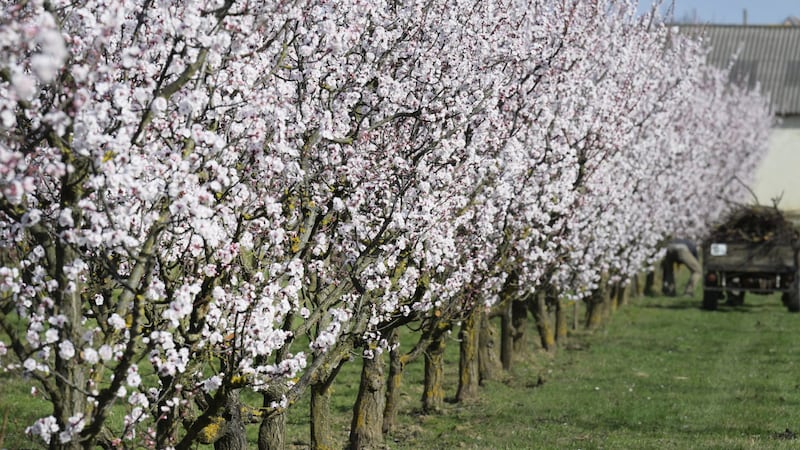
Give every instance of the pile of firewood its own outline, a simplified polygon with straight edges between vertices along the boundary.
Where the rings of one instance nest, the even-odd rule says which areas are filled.
[[[792,222],[786,218],[782,211],[774,207],[762,206],[745,206],[732,211],[721,224],[712,229],[710,236],[711,241],[726,242],[762,242],[766,241],[793,242],[800,240],[800,233]]]

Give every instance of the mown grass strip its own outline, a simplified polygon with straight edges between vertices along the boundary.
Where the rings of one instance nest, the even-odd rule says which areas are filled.
[[[699,310],[699,299],[641,298],[620,309],[602,329],[592,332],[576,330],[554,356],[536,348],[533,326],[530,330],[529,349],[515,361],[512,371],[483,386],[480,401],[469,405],[447,403],[443,414],[425,416],[419,412],[423,362],[410,363],[404,378],[398,431],[387,438],[387,447],[400,450],[421,448],[528,449],[594,448],[615,449],[728,449],[797,448],[800,444],[795,433],[800,434],[800,374],[798,370],[800,315],[788,313],[776,296],[749,296],[744,306],[711,312]],[[31,400],[29,384],[5,374],[0,376],[0,413],[9,417],[4,443],[7,448],[37,448],[20,434],[34,418],[47,413],[44,400]],[[340,446],[346,446],[352,404],[357,390],[360,361],[356,358],[346,365],[334,384],[332,429]],[[302,402],[293,408],[289,418],[287,442],[290,448],[308,447],[308,406]],[[445,391],[452,397],[456,391],[458,347],[454,334],[447,342]],[[249,427],[250,438],[254,444],[258,427]],[[414,336],[408,335],[404,344],[410,346]]]

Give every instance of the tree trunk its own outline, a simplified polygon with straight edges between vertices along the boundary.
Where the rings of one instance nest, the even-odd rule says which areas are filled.
[[[443,358],[445,347],[445,343],[442,334],[436,333],[433,338],[424,357],[425,362],[424,385],[422,399],[422,408],[424,412],[429,413],[437,412],[441,411],[444,402],[443,375]]]
[[[552,351],[555,347],[555,334],[548,313],[544,291],[542,289],[529,299],[529,305],[538,330],[542,347],[547,351]]]
[[[607,309],[611,314],[616,312],[618,308],[617,298],[619,294],[619,283],[614,283],[609,285],[607,289],[608,293],[608,297],[605,299],[608,300]]]
[[[285,448],[286,411],[279,407],[278,409],[268,414],[263,418],[259,428],[258,445],[259,450],[281,450]],[[283,388],[273,384],[263,395],[263,405],[265,409],[270,409],[273,404],[281,401],[283,394]]]
[[[385,407],[383,414],[383,418],[382,433],[387,434],[392,432],[396,425],[401,382],[404,369],[404,363],[399,346],[399,332],[394,328],[391,332],[389,339],[391,349],[389,353],[389,372],[387,384]]]
[[[331,387],[341,365],[340,363],[336,369],[328,376],[323,381],[311,384],[310,389],[311,394],[310,411],[310,431],[311,449],[316,450],[328,450],[334,448],[330,424],[330,407]]]
[[[640,298],[644,296],[645,286],[645,273],[637,273],[631,277],[630,291],[630,295],[635,298]]]
[[[618,306],[626,306],[629,302],[631,287],[630,283],[624,286],[620,283],[618,283],[618,286],[616,302]]]
[[[602,321],[605,323],[610,317],[615,310],[613,307],[614,301],[612,297],[612,286],[607,282],[609,281],[603,280],[601,287],[603,296],[602,307],[601,314],[602,312]]]
[[[513,314],[512,299],[508,298],[502,307],[501,320],[501,335],[500,358],[503,369],[507,371],[511,369],[513,349]]]
[[[607,283],[603,280],[599,286],[586,300],[587,309],[586,322],[586,327],[589,329],[594,329],[599,327],[605,320],[608,312],[610,300]]]
[[[646,296],[655,296],[654,289],[656,285],[655,275],[653,271],[648,271],[643,278],[645,278],[643,290],[643,294]]]
[[[644,296],[659,296],[663,294],[662,288],[663,280],[663,271],[662,264],[655,264],[652,271],[648,272],[645,277],[646,279],[644,289]]]
[[[496,331],[491,322],[488,312],[485,311],[480,313],[479,350],[478,349],[479,372],[479,384],[482,385],[485,381],[494,379],[501,365],[495,350],[496,346]]]
[[[461,329],[459,334],[460,342],[460,348],[458,388],[456,398],[457,402],[466,402],[476,399],[478,395],[479,380],[477,351],[478,343],[477,311],[472,311],[462,323]]]
[[[333,448],[330,418],[330,400],[333,382],[349,356],[353,340],[340,340],[335,347],[324,353],[315,355],[314,364],[320,363],[317,367],[316,371],[310,382],[310,448],[316,450]]]
[[[358,395],[353,410],[350,434],[350,448],[354,450],[361,449],[374,449],[383,447],[382,420],[385,400],[384,385],[384,363],[382,355],[376,355],[371,358],[364,358],[362,367],[361,378]]]
[[[589,329],[594,329],[600,326],[602,322],[602,297],[599,292],[595,291],[589,297],[585,299],[586,307],[586,319],[585,326]]]
[[[526,332],[527,328],[527,321],[528,307],[525,301],[517,300],[512,302],[512,309],[511,313],[512,317],[512,323],[513,337],[512,348],[513,352],[518,354],[521,353],[525,350],[527,342],[527,336]]]
[[[565,311],[564,305],[560,298],[554,296],[548,298],[548,301],[552,303],[555,309],[556,327],[555,339],[557,344],[562,344],[567,341],[568,331],[568,326],[566,310]]]
[[[242,405],[239,399],[239,394],[237,389],[232,389],[226,394],[223,416],[223,428],[219,437],[214,443],[214,450],[244,450],[248,449],[246,430],[245,424],[242,418]]]

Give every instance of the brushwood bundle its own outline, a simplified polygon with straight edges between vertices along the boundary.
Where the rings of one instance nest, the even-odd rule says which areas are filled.
[[[797,242],[800,238],[800,234],[792,222],[786,217],[782,211],[774,207],[764,206],[749,206],[736,209],[728,215],[727,219],[713,229],[710,235],[711,241],[734,242],[763,242],[767,241],[790,242]]]

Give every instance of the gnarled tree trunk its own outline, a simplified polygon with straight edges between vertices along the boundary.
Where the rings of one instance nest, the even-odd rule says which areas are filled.
[[[310,431],[311,449],[316,450],[328,450],[334,448],[330,424],[330,405],[331,387],[344,361],[334,361],[335,367],[326,374],[322,374],[324,378],[321,381],[311,384],[310,389],[311,396],[310,409]]]
[[[382,355],[376,355],[371,358],[364,358],[362,367],[361,378],[358,395],[353,410],[350,434],[350,449],[375,449],[383,446],[382,422],[385,398],[384,387],[384,363]]]
[[[618,307],[624,306],[628,304],[630,296],[631,289],[631,285],[629,284],[623,286],[621,282],[617,284],[617,290],[616,303]]]
[[[567,340],[568,334],[568,323],[566,309],[562,300],[556,296],[548,296],[548,303],[552,304],[555,310],[555,329],[556,327],[555,337],[557,345],[561,345]]]
[[[607,317],[609,312],[610,296],[608,286],[604,279],[602,280],[598,287],[586,300],[587,309],[586,322],[586,327],[589,329],[594,329],[603,324]]]
[[[495,328],[492,325],[488,312],[484,311],[480,313],[479,347],[478,351],[479,371],[479,384],[483,385],[484,381],[494,379],[501,366],[496,350],[497,344],[497,337]]]
[[[277,409],[265,415],[261,422],[259,429],[258,442],[258,446],[259,450],[264,450],[285,449],[285,443],[286,412],[282,409]],[[272,386],[263,393],[263,405],[265,409],[269,409],[273,404],[281,401],[283,394],[283,387],[276,384]]]
[[[424,358],[425,362],[424,383],[422,398],[422,408],[424,412],[429,413],[441,411],[444,400],[443,377],[443,356],[445,348],[444,338],[442,334],[437,333],[433,336]]]
[[[458,388],[456,398],[457,402],[464,402],[474,400],[478,395],[479,380],[477,351],[478,345],[478,326],[477,319],[478,313],[473,310],[462,323],[461,329],[459,334],[460,342],[460,348]]]
[[[548,351],[555,350],[555,333],[549,316],[545,296],[545,291],[541,290],[528,299],[530,308],[536,324],[540,339],[541,347]]]
[[[397,411],[400,393],[400,387],[405,364],[399,346],[399,335],[397,330],[393,329],[390,334],[389,341],[391,349],[389,353],[389,371],[386,389],[386,397],[383,418],[382,430],[384,434],[391,433],[396,425]]]
[[[513,352],[513,337],[514,333],[513,326],[513,314],[512,299],[508,298],[501,306],[501,334],[500,359],[503,369],[507,371],[511,369]]]
[[[214,443],[214,450],[246,450],[248,447],[245,423],[242,417],[242,404],[239,398],[239,394],[238,389],[230,389],[226,394],[224,407],[222,427],[218,438]]]
[[[513,337],[512,348],[513,352],[519,354],[525,350],[527,343],[527,335],[528,305],[524,300],[514,300],[512,303],[512,321]]]

